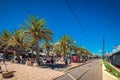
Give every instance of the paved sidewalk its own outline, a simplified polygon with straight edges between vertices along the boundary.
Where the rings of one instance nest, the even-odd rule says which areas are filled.
[[[16,71],[14,73],[14,77],[9,78],[5,79],[3,79],[1,73],[0,76],[0,80],[50,80],[54,79],[54,78],[64,74],[63,72],[53,71],[55,70],[41,68],[30,66],[23,65],[19,64],[14,64],[7,62],[6,65],[7,63],[7,67],[9,71]],[[4,69],[3,65],[2,68],[3,69]]]
[[[65,71],[68,71],[76,67],[84,64],[88,62],[90,61],[88,61],[84,63],[72,63],[67,66],[67,67],[62,70],[62,72],[58,70],[59,71],[53,70],[55,69],[46,68],[42,68],[38,67],[28,66],[20,64],[15,64],[8,62],[6,62],[7,66],[7,69],[10,71],[16,71],[14,73],[14,77],[9,78],[5,79],[6,78],[3,79],[1,73],[0,76],[0,80],[53,80],[55,78],[64,74]],[[62,63],[58,63],[60,64],[64,64],[64,62],[60,62]],[[4,70],[5,69],[2,65],[2,69]]]

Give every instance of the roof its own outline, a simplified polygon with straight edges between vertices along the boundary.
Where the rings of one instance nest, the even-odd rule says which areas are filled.
[[[115,54],[120,52],[120,45],[118,46],[114,49],[113,50],[111,53],[111,56]]]

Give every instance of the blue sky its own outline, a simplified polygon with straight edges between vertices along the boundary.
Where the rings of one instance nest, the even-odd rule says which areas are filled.
[[[114,45],[115,46],[116,46],[120,44],[120,37],[119,33],[120,27],[120,0],[69,0],[70,3],[74,11],[78,17],[80,21],[81,24],[83,25],[84,29],[92,42],[94,46],[95,47],[92,46],[90,42],[81,29],[75,18],[71,12],[66,2],[66,0],[0,0],[0,31],[4,30],[2,29],[7,29],[11,31],[13,31],[16,27],[16,29],[21,28],[17,25],[22,24],[24,24],[24,20],[27,19],[28,19],[28,15],[38,16],[41,18],[45,18],[47,23],[47,27],[53,31],[54,32],[53,39],[55,41],[57,41],[58,37],[62,35],[63,34],[67,34],[71,36],[77,43],[78,45],[86,48],[92,52],[97,54],[101,54],[102,44],[102,37],[106,38],[105,39],[105,50],[109,52],[112,51]]]

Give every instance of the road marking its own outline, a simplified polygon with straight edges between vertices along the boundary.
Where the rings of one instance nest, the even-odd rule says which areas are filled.
[[[72,75],[68,73],[67,75],[74,80],[76,80]]]

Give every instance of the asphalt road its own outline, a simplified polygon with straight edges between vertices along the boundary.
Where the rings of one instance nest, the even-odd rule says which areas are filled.
[[[67,73],[63,75],[54,79],[55,80],[102,80],[102,68],[101,61],[99,60],[95,60],[91,62],[82,66],[80,66],[71,70],[67,72],[65,72]]]

